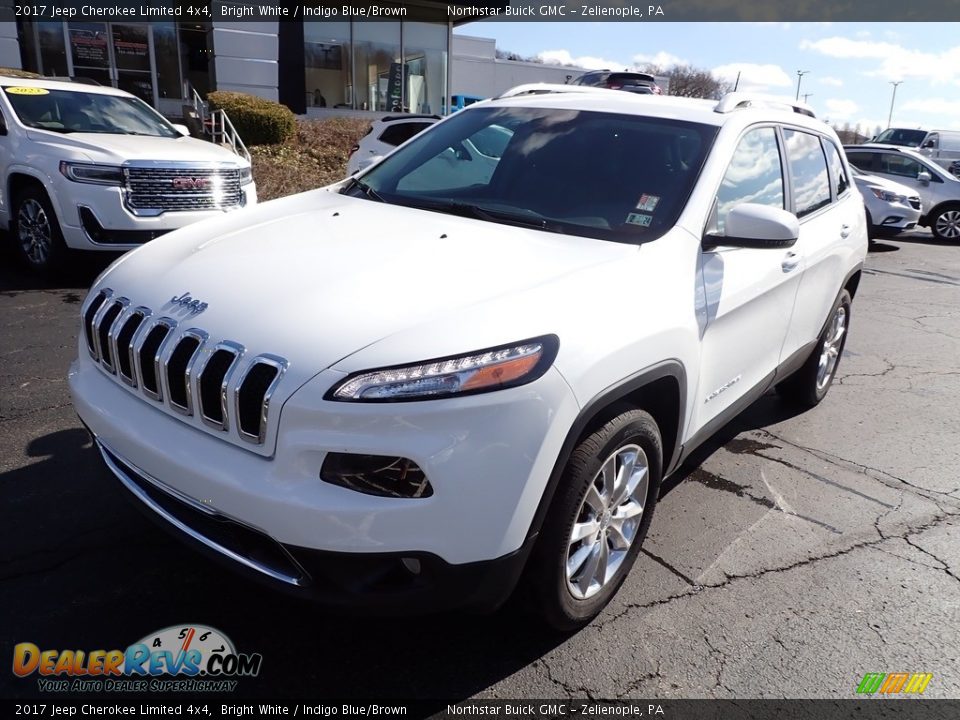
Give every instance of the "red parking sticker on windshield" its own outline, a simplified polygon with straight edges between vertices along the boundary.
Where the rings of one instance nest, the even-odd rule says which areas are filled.
[[[626,223],[645,227],[649,227],[653,219],[651,215],[636,213],[630,213],[626,219]]]
[[[639,199],[635,209],[646,212],[653,212],[656,208],[661,197],[644,193]]]

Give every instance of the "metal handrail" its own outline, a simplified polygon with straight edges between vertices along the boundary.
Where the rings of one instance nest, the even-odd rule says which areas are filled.
[[[250,162],[251,158],[250,154],[248,150],[225,111],[221,109],[212,112],[210,116],[211,120],[211,128],[212,138],[215,143],[223,145],[229,145],[233,152]]]

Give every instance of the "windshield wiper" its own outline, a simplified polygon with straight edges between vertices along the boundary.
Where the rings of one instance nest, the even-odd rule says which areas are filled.
[[[449,213],[478,219],[490,222],[496,222],[562,233],[562,228],[559,223],[554,222],[532,211],[522,212],[494,209],[473,204],[458,202],[430,204],[429,208]]]
[[[344,189],[344,192],[354,188],[359,189],[366,197],[379,202],[387,202],[379,193],[366,183],[356,178],[351,178],[348,184]]]

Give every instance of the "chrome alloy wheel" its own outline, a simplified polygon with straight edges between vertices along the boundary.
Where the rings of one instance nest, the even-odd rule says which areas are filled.
[[[601,590],[617,573],[638,533],[649,488],[649,471],[647,457],[642,448],[634,444],[619,447],[607,458],[589,486],[569,535],[566,565],[567,588],[575,598],[582,600],[591,597]]]
[[[20,205],[17,225],[19,242],[24,253],[30,262],[36,265],[42,265],[47,262],[50,255],[53,243],[51,224],[46,212],[40,202],[32,198],[28,198]]]
[[[939,215],[936,220],[935,227],[938,235],[949,240],[955,240],[960,239],[960,210],[947,210]]]
[[[837,364],[847,326],[847,312],[844,306],[840,305],[836,310],[831,321],[822,347],[817,374],[817,390],[821,391],[829,383]]]

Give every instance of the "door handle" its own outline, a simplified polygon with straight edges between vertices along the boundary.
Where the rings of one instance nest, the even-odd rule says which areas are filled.
[[[781,265],[783,272],[788,273],[796,269],[800,263],[801,258],[795,252],[788,252],[784,258]]]
[[[843,238],[847,238],[850,234],[850,226],[847,224],[842,224],[841,229],[840,236]]]

